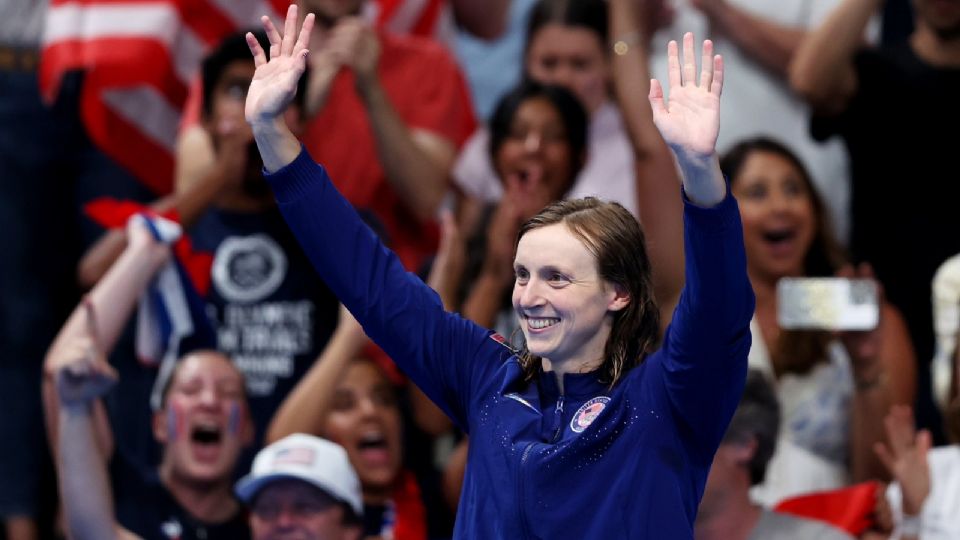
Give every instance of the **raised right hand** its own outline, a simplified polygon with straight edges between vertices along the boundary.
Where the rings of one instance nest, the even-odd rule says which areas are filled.
[[[306,68],[307,46],[314,22],[314,14],[308,14],[305,18],[296,41],[297,9],[296,4],[291,4],[287,12],[284,34],[282,38],[267,15],[261,18],[271,45],[268,57],[251,32],[247,34],[246,41],[254,57],[256,70],[247,95],[245,110],[245,116],[248,123],[253,124],[271,122],[281,116],[286,107],[295,96],[298,80]]]

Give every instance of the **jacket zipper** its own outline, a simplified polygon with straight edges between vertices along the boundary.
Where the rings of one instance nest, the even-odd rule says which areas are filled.
[[[524,489],[525,467],[529,456],[533,448],[537,443],[530,442],[525,448],[521,457],[518,484],[518,492],[517,496],[521,525],[524,538],[533,538],[529,528],[523,498]]]
[[[525,538],[531,538],[533,537],[530,531],[523,501],[524,487],[524,481],[526,473],[525,468],[529,457],[534,447],[537,443],[530,443],[525,448],[522,454],[520,464],[520,471],[518,485],[518,504],[523,531]],[[563,420],[563,412],[564,398],[562,394],[558,399],[555,408],[555,425],[553,437],[550,443],[556,442],[562,432]]]
[[[552,443],[557,441],[562,431],[562,428],[564,424],[563,419],[563,414],[564,396],[560,395],[557,401],[555,409],[555,419],[556,425],[553,436],[550,442]]]

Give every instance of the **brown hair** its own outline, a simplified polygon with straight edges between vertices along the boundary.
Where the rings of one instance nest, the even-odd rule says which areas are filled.
[[[517,241],[530,231],[562,222],[595,257],[599,275],[605,281],[622,287],[629,296],[629,304],[621,310],[614,312],[612,329],[605,345],[604,358],[600,368],[600,379],[614,387],[628,371],[641,363],[657,340],[659,328],[659,312],[653,293],[650,262],[647,255],[643,231],[635,217],[620,204],[589,197],[583,199],[556,201],[520,226]],[[540,367],[540,358],[532,355],[524,344],[518,355],[527,380],[535,379]]]
[[[758,152],[766,152],[783,158],[795,168],[809,196],[814,215],[815,225],[814,238],[805,255],[803,269],[804,275],[810,277],[820,277],[833,276],[835,272],[846,260],[844,252],[832,234],[832,228],[825,204],[818,192],[807,169],[797,155],[782,143],[768,137],[758,137],[740,141],[720,159],[721,170],[731,183],[735,183],[742,168],[750,156]],[[769,350],[777,376],[784,373],[806,373],[826,357],[827,349],[832,337],[828,332],[819,331],[783,330],[776,344]]]

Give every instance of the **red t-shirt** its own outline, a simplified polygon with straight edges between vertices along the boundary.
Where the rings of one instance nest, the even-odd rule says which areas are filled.
[[[353,72],[344,69],[336,76],[324,107],[308,124],[301,139],[313,159],[326,167],[335,185],[356,208],[370,210],[382,223],[387,233],[387,241],[408,269],[416,269],[436,248],[438,233],[435,223],[421,223],[393,190],[377,157],[375,140],[366,110],[355,89]],[[380,33],[381,53],[378,70],[380,81],[395,110],[408,128],[428,131],[446,139],[459,148],[474,130],[476,123],[465,81],[455,62],[441,45],[426,39]]]

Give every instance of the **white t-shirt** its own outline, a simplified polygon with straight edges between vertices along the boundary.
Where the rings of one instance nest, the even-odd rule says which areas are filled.
[[[604,200],[619,202],[634,215],[638,215],[636,195],[635,162],[632,147],[625,130],[620,112],[612,102],[605,102],[592,116],[588,130],[587,160],[568,196],[572,199],[593,195]],[[484,127],[476,131],[466,143],[453,169],[454,182],[467,194],[486,202],[497,202],[503,194],[502,184],[495,171],[489,155],[489,130]]]
[[[921,512],[921,526],[920,539],[925,540],[955,540],[960,538],[960,446],[953,445],[932,449],[928,456],[931,481],[931,491],[923,505]],[[887,495],[894,517],[895,523],[899,524],[902,519],[902,497],[898,483],[893,483],[888,487]],[[900,539],[899,526],[890,538]]]
[[[848,461],[850,442],[849,427],[854,385],[850,359],[842,345],[834,340],[827,349],[828,360],[818,364],[804,375],[788,373],[775,380],[771,358],[755,318],[751,323],[752,345],[748,358],[749,367],[764,372],[775,387],[781,408],[781,427],[775,452],[768,465],[764,482],[754,487],[751,492],[753,499],[764,506],[772,507],[784,499],[812,492],[841,488],[849,483]]]

